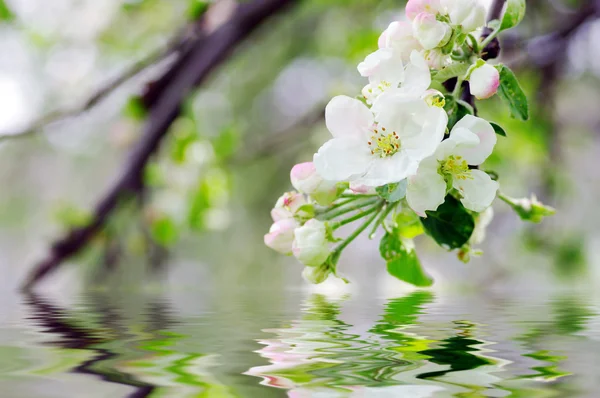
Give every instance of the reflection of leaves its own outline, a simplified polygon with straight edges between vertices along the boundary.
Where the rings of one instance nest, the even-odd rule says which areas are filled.
[[[568,297],[557,300],[553,305],[555,313],[555,330],[560,334],[573,334],[585,330],[587,319],[595,314],[586,307],[585,305],[575,298]]]

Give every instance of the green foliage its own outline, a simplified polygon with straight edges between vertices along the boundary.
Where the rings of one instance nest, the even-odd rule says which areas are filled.
[[[511,116],[524,121],[529,119],[529,109],[527,97],[520,86],[516,77],[510,68],[502,64],[496,66],[500,74],[500,85],[498,91],[499,96],[509,108]]]
[[[475,225],[474,218],[457,199],[450,195],[445,198],[445,202],[435,211],[426,211],[427,217],[421,219],[425,232],[433,238],[440,246],[451,249],[456,249],[460,248],[468,242],[473,232]]]
[[[490,122],[496,134],[505,137],[507,136],[505,131],[501,126],[496,123],[492,122]]]
[[[188,5],[187,15],[190,20],[196,20],[205,13],[209,6],[209,2],[204,0],[189,0]]]
[[[179,233],[177,225],[173,219],[167,216],[163,215],[158,218],[152,222],[150,230],[153,240],[158,244],[164,246],[170,246],[174,244],[177,240],[179,236]]]
[[[14,15],[6,3],[5,0],[0,0],[0,21],[10,22],[14,19]]]
[[[410,240],[402,240],[399,236],[398,231],[391,233],[386,233],[382,239],[380,245],[380,252],[382,257],[386,260],[388,273],[393,276],[403,281],[419,287],[425,287],[433,285],[433,280],[422,268],[419,260],[414,249],[414,246]]]
[[[127,102],[124,107],[122,112],[125,117],[135,121],[142,121],[146,118],[147,114],[147,110],[144,105],[140,96],[132,96]]]
[[[394,220],[396,224],[396,228],[399,236],[406,239],[412,239],[424,233],[424,230],[419,218],[410,208],[406,207],[396,214]]]
[[[500,27],[501,30],[505,30],[517,26],[521,22],[524,17],[526,10],[526,0],[507,0],[504,13],[502,19]]]
[[[54,211],[54,218],[63,226],[67,228],[86,226],[90,222],[92,215],[89,211],[76,207],[74,205],[66,203],[59,203]]]
[[[406,196],[407,181],[406,179],[397,183],[393,183],[384,185],[376,188],[376,191],[380,197],[391,203],[398,202]]]

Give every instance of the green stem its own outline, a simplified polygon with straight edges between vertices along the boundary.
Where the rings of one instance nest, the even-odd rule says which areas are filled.
[[[378,214],[376,211],[372,216],[368,219],[357,229],[340,244],[334,250],[335,253],[338,254],[352,242],[359,235],[374,221]],[[370,210],[377,210],[377,206],[376,208]]]
[[[340,202],[335,202],[328,207],[321,211],[319,214],[326,214],[326,213],[343,206],[354,201],[358,199],[360,199],[360,197],[356,197],[358,198],[341,198],[345,200],[338,201]]]
[[[458,98],[459,98],[462,87],[463,80],[460,76],[459,78],[458,76],[456,84],[452,93],[452,94],[455,99]]]
[[[340,194],[340,198],[371,198],[376,197],[379,195],[373,194],[353,194],[345,193],[341,195]]]
[[[470,34],[467,36],[472,48],[473,53],[478,54],[479,54],[479,45],[475,37],[471,34]]]
[[[376,232],[380,225],[382,225],[387,217],[391,212],[393,210],[396,208],[397,203],[387,203],[386,206],[385,210],[381,212],[379,217],[373,226],[373,227],[370,234],[369,235],[369,239],[373,239],[374,236]]]
[[[480,46],[482,52],[483,51],[484,51],[487,46],[488,45],[489,45],[494,38],[500,33],[500,29],[498,28],[490,33],[483,41]]]
[[[335,230],[345,225],[349,224],[370,214],[371,214],[376,211],[379,211],[381,207],[379,206],[375,206],[373,207],[368,209],[347,219],[342,220],[334,223],[332,225],[332,229]]]
[[[349,207],[343,207],[335,209],[330,212],[326,212],[322,214],[324,220],[331,220],[345,214],[350,212],[359,210],[363,207],[365,207],[376,203],[381,199],[375,198],[370,200],[358,203],[351,203]]]

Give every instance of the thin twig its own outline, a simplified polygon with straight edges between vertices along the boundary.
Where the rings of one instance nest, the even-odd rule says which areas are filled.
[[[147,162],[159,147],[160,143],[179,114],[183,102],[192,91],[201,84],[214,69],[229,56],[232,51],[270,16],[297,2],[299,0],[256,0],[252,2],[240,4],[229,20],[208,36],[201,36],[196,39],[187,56],[178,61],[164,74],[169,78],[159,79],[164,85],[159,95],[154,95],[155,101],[149,112],[143,130],[142,137],[131,153],[128,161],[124,166],[121,175],[97,205],[90,222],[85,226],[73,229],[53,244],[48,257],[36,265],[22,286],[23,290],[28,291],[41,280],[59,267],[61,263],[79,252],[96,234],[103,226],[120,201],[126,199],[127,193],[134,191],[142,177]],[[177,70],[178,74],[172,74],[170,70]]]

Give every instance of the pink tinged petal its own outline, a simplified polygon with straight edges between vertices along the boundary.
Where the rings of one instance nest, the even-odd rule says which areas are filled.
[[[437,20],[435,15],[426,12],[422,12],[415,17],[413,21],[413,33],[425,50],[430,50],[445,45],[448,41],[452,33],[450,26],[443,22]]]
[[[401,151],[391,156],[383,158],[374,157],[370,168],[365,175],[355,180],[356,183],[365,185],[371,187],[376,187],[387,184],[398,182],[406,178],[410,175],[416,172],[418,165],[418,161],[412,158],[406,153]]]
[[[439,12],[441,8],[440,0],[409,0],[406,5],[405,10],[407,18],[413,20],[419,13],[426,13],[435,14]]]
[[[500,82],[499,72],[496,68],[488,64],[485,64],[472,71],[469,81],[470,81],[470,92],[478,99],[486,99],[492,96],[497,92]]]
[[[348,181],[353,177],[362,175],[368,170],[371,161],[373,157],[369,149],[366,138],[360,141],[338,138],[334,138],[324,144],[314,156],[313,161],[317,171],[324,179],[331,181]]]
[[[292,219],[285,219],[276,222],[271,227],[269,233],[264,236],[264,243],[272,249],[283,254],[290,255],[292,252],[292,243],[294,239],[294,231],[298,225],[296,221]]]
[[[274,222],[275,222],[286,219],[293,218],[293,213],[290,211],[284,208],[275,208],[271,210],[271,216]]]
[[[336,96],[330,101],[326,107],[325,114],[326,124],[333,137],[338,138],[362,139],[367,138],[369,129],[373,123],[373,115],[369,109],[363,103],[356,99],[346,96]]]
[[[422,163],[417,174],[409,178],[408,182],[406,199],[410,207],[421,217],[426,217],[426,210],[435,211],[444,201],[446,193],[446,184],[442,176],[438,174],[435,168],[432,169],[428,168],[423,169]]]
[[[388,35],[388,29],[386,29],[386,30],[382,32],[378,40],[378,46],[380,49],[385,48],[387,47]]]
[[[290,176],[291,182],[295,189],[306,194],[311,194],[317,190],[324,180],[318,175],[313,162],[306,162],[295,165],[290,172]]]
[[[492,180],[488,174],[480,170],[473,169],[470,174],[472,178],[463,180],[454,178],[453,187],[459,191],[463,197],[461,201],[467,209],[477,212],[481,212],[488,208],[495,198],[499,186],[498,182]]]
[[[349,185],[349,189],[353,192],[359,194],[375,194],[376,192],[375,188],[355,182],[351,182]]]
[[[483,119],[470,115],[466,115],[455,125],[450,136],[452,140],[455,133],[455,130],[464,129],[468,130],[476,135],[479,139],[479,143],[474,146],[461,145],[455,154],[461,156],[471,165],[478,165],[484,162],[492,152],[497,140],[497,138],[494,130],[490,123]]]

